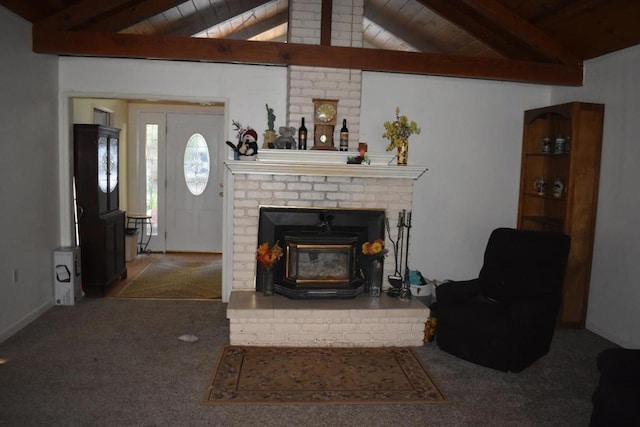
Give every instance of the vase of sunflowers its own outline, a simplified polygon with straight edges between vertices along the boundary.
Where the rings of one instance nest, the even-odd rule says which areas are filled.
[[[388,251],[384,247],[384,239],[378,239],[372,242],[365,242],[362,246],[362,261],[366,283],[370,296],[380,296],[382,288],[383,266],[382,261]]]
[[[400,110],[398,106],[395,111],[396,115],[396,119],[393,121],[387,121],[384,123],[385,131],[383,138],[388,139],[389,143],[386,148],[387,151],[397,149],[397,165],[402,166],[406,166],[408,162],[409,136],[413,134],[420,134],[421,129],[417,125],[415,121],[409,121],[405,115],[400,115]]]
[[[257,257],[260,267],[258,281],[257,291],[261,291],[266,297],[274,294],[274,284],[273,267],[282,256],[284,252],[277,242],[269,249],[269,242],[264,242],[257,248]]]

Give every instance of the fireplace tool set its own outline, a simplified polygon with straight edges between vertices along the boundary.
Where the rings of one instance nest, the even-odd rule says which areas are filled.
[[[409,280],[408,255],[409,247],[409,240],[411,225],[411,211],[407,211],[403,209],[398,215],[397,230],[397,237],[395,241],[391,236],[391,232],[388,220],[389,219],[385,218],[385,224],[388,236],[392,244],[394,251],[395,270],[393,275],[389,275],[388,278],[391,288],[387,291],[387,295],[398,298],[402,300],[407,300],[411,299],[411,294]],[[405,228],[406,230],[406,239],[405,236]]]

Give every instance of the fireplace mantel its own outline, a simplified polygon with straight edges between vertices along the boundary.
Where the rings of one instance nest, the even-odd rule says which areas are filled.
[[[367,165],[347,164],[347,157],[360,155],[356,152],[323,151],[317,150],[302,151],[294,150],[261,150],[255,161],[228,160],[224,163],[232,174],[290,175],[362,177],[367,178],[400,178],[416,180],[426,172],[427,168],[423,166],[396,166],[393,154],[368,154],[372,164]]]

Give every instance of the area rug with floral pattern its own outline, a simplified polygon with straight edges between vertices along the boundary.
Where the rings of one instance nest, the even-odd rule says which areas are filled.
[[[446,401],[444,397],[412,350],[404,347],[354,348],[318,348],[226,346],[221,352],[204,401],[208,404],[348,404],[417,403],[441,403]]]

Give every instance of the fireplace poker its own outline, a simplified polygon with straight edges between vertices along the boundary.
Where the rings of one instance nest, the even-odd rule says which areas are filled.
[[[403,209],[399,214],[398,221],[398,243],[400,255],[399,262],[399,267],[397,273],[402,279],[402,271],[401,271],[403,260],[403,252],[404,230],[404,225],[406,210]]]
[[[402,241],[403,243],[404,222],[406,211],[404,210],[398,213],[397,232],[397,238],[394,247],[395,271],[393,276],[388,276],[389,283],[393,286],[387,293],[390,296],[395,297],[399,296],[399,292],[403,282],[403,278],[401,272],[403,255],[402,252],[403,248]]]
[[[389,276],[389,280],[392,285],[394,284],[394,280],[400,280],[400,274],[398,260],[398,240],[394,240],[391,235],[389,221],[387,217],[385,217],[385,226],[388,238],[391,242],[394,251],[394,255],[395,269],[394,274]]]
[[[405,242],[406,249],[404,252],[404,278],[402,282],[402,288],[400,292],[399,298],[402,300],[407,300],[411,299],[411,294],[410,290],[409,277],[410,277],[408,263],[409,243],[411,224],[411,217],[412,213],[410,211],[406,213],[406,221],[404,225],[407,229],[406,236],[406,244]]]

